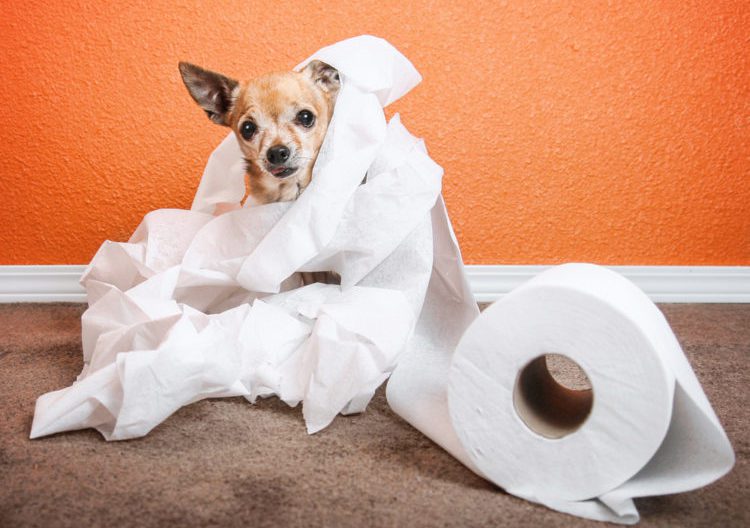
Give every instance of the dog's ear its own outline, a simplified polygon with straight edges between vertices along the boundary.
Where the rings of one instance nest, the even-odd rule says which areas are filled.
[[[318,60],[313,60],[305,66],[303,70],[315,83],[325,91],[331,93],[338,91],[340,84],[340,79],[338,71],[330,65]]]
[[[236,95],[235,91],[238,86],[238,81],[186,62],[179,62],[179,69],[184,83],[192,97],[207,114],[210,119],[218,124],[228,126],[228,115],[232,107]]]

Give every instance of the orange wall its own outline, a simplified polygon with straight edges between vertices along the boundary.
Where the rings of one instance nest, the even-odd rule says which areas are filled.
[[[425,137],[432,156],[446,168],[444,193],[466,260],[470,263],[553,263],[572,260],[616,264],[750,264],[750,1],[661,2],[598,2],[454,1],[412,2],[397,0],[299,3],[267,0],[185,2],[153,0],[126,8],[128,2],[3,0],[0,10],[0,55],[2,59],[0,173],[0,264],[87,263],[103,239],[126,239],[146,211],[164,207],[189,207],[207,156],[227,131],[210,123],[186,93],[178,75],[177,60],[188,60],[237,77],[250,77],[275,69],[288,69],[321,46],[355,34],[370,33],[388,38],[414,62],[426,80],[395,107],[413,133]]]

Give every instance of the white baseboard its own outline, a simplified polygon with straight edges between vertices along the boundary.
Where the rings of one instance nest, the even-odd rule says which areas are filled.
[[[23,302],[86,302],[86,295],[84,289],[79,283],[80,278],[86,266],[82,265],[0,265],[0,303]]]
[[[654,302],[679,303],[750,303],[750,266],[608,266],[636,283]],[[85,292],[78,282],[85,265],[46,265],[0,266],[0,303],[23,302],[86,302]],[[478,302],[490,302],[496,300],[530,278],[550,267],[541,265],[469,265],[467,271],[472,290]]]
[[[673,303],[750,303],[750,266],[605,266],[626,277],[644,291],[654,302]],[[550,267],[542,265],[475,265],[467,267],[468,274],[472,290],[478,302],[493,302],[527,280]]]

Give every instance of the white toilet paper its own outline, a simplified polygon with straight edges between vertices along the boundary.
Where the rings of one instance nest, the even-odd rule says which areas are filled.
[[[306,428],[311,434],[327,427],[339,413],[362,412],[376,391],[392,371],[409,338],[422,305],[432,268],[433,252],[430,212],[439,198],[443,169],[430,159],[422,142],[407,131],[397,114],[387,123],[382,108],[405,94],[422,79],[412,64],[387,41],[363,35],[324,48],[306,60],[321,59],[338,68],[342,85],[310,185],[295,202],[247,206],[219,216],[211,214],[219,202],[240,203],[245,194],[243,157],[233,132],[211,154],[191,211],[160,209],[148,214],[128,242],[104,242],[82,277],[90,305],[82,318],[83,370],[74,384],[38,397],[31,433],[32,438],[88,427],[96,428],[108,441],[133,438],[145,435],[179,408],[204,398],[243,396],[249,400],[274,395],[293,406],[302,403]],[[315,284],[302,287],[298,271],[338,271],[342,286]]]
[[[393,372],[386,395],[394,410],[472,469],[515,494],[565,512],[596,519],[631,522],[638,518],[631,497],[681,491],[704,485],[728,471],[734,456],[719,424],[664,318],[640,291],[619,276],[594,266],[564,266],[541,275],[479,316],[440,191],[443,170],[429,158],[423,143],[409,134],[397,115],[386,124],[382,108],[418,84],[420,76],[408,60],[383,39],[366,36],[341,41],[312,55],[338,68],[343,83],[311,183],[296,202],[247,207],[216,217],[211,214],[218,203],[239,203],[244,196],[243,161],[233,134],[211,154],[191,211],[161,210],[150,212],[128,242],[105,242],[83,276],[90,306],[82,318],[83,369],[76,383],[38,398],[30,436],[34,438],[93,426],[109,440],[142,437],[180,407],[204,398],[243,396],[250,400],[274,394],[292,406],[301,402],[309,433],[325,428],[338,413],[362,412],[378,386]],[[593,398],[561,392],[565,399],[540,399],[531,388],[542,384],[554,390],[541,363],[533,363],[514,402],[515,380],[527,364],[542,353],[565,353],[582,365],[593,383]],[[298,271],[338,271],[343,284],[300,286]]]
[[[515,495],[561,510],[590,518],[628,523],[639,520],[631,497],[686,491],[709,483],[728,472],[735,460],[730,444],[666,320],[656,306],[636,286],[612,271],[594,265],[571,264],[549,269],[491,306],[467,327],[452,357],[436,349],[415,361],[414,351],[401,361],[388,386],[389,402],[400,414],[480,474]],[[575,361],[584,370],[593,388],[589,391],[573,391],[560,386],[550,375],[544,363],[545,354],[561,354]],[[433,368],[418,368],[429,361]]]

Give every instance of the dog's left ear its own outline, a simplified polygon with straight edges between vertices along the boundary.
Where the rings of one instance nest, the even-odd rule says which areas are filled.
[[[186,62],[179,62],[179,69],[184,83],[192,97],[205,112],[212,121],[220,125],[229,126],[228,116],[234,103],[235,91],[238,86],[238,82],[223,75]]]
[[[340,79],[338,71],[330,65],[318,60],[313,60],[305,66],[305,67],[302,71],[308,75],[314,82],[326,92],[333,93],[337,91],[340,87]]]

